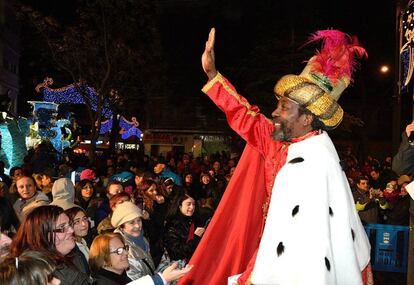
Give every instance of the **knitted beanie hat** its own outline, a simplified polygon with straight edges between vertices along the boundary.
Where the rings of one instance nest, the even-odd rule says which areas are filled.
[[[111,222],[112,226],[116,228],[117,228],[126,222],[130,221],[138,217],[142,218],[142,211],[138,206],[133,203],[129,201],[126,201],[116,206],[116,207],[112,215]]]

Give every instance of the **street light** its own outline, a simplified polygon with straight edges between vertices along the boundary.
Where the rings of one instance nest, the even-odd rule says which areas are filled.
[[[389,67],[386,65],[382,65],[380,68],[380,72],[384,74],[388,73],[389,71]]]

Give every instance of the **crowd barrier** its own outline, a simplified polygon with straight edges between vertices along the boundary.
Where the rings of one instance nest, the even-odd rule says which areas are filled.
[[[374,271],[401,272],[403,273],[407,271],[408,248],[409,240],[409,226],[398,226],[379,224],[369,224],[364,226],[371,244],[371,266]]]

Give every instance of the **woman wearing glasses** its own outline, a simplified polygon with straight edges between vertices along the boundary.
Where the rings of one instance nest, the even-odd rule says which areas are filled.
[[[63,209],[57,206],[48,205],[39,207],[30,212],[19,228],[12,242],[10,252],[12,257],[19,257],[25,250],[44,251],[50,254],[57,266],[55,273],[56,277],[61,280],[61,285],[78,284],[82,285],[91,284],[91,280],[88,275],[84,270],[85,266],[83,265],[79,255],[74,254],[73,250],[76,246],[75,242],[74,231],[68,216],[64,213]]]
[[[186,274],[191,270],[191,266],[181,269],[176,269],[176,264],[170,266],[161,274],[147,275],[133,281],[127,276],[126,271],[129,267],[128,254],[129,246],[125,244],[123,237],[120,233],[108,233],[97,236],[91,244],[89,263],[91,269],[97,285],[123,285],[127,284],[132,285],[155,285],[167,283],[177,280]]]
[[[148,243],[143,234],[142,225],[142,211],[133,203],[128,201],[116,206],[111,218],[111,222],[116,232],[120,233],[129,247],[128,256],[130,268],[127,272],[128,277],[135,280],[146,275],[154,275],[155,271],[155,267],[150,252],[150,248]]]

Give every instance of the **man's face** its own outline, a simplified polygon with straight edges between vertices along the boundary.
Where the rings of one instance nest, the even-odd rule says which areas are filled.
[[[213,163],[213,166],[212,166],[215,171],[218,171],[220,168],[220,162],[217,161]]]
[[[360,180],[360,182],[356,184],[358,188],[359,189],[365,192],[369,190],[369,187],[368,180],[362,179],[364,180]]]
[[[23,171],[20,169],[16,169],[13,174],[12,179],[15,183],[17,180],[17,179],[23,176]]]
[[[42,175],[41,185],[43,186],[47,186],[51,183],[51,179],[50,177],[46,175]]]
[[[123,187],[121,186],[123,185],[117,184],[111,184],[108,189],[108,194],[110,195],[107,195],[111,197],[113,196],[124,191]]]
[[[377,180],[379,179],[379,172],[374,170],[370,172],[370,175],[372,179],[376,181]]]
[[[305,129],[304,123],[304,119],[305,115],[299,115],[299,105],[293,101],[283,96],[279,101],[277,107],[272,114],[273,122],[275,125],[275,129],[273,133],[273,139],[278,140],[286,141],[296,137],[304,135],[308,130]]]
[[[108,177],[114,175],[115,174],[115,170],[114,167],[110,166],[107,168],[107,175]]]
[[[157,163],[154,168],[154,172],[157,174],[160,174],[165,168],[165,164],[161,163]]]

